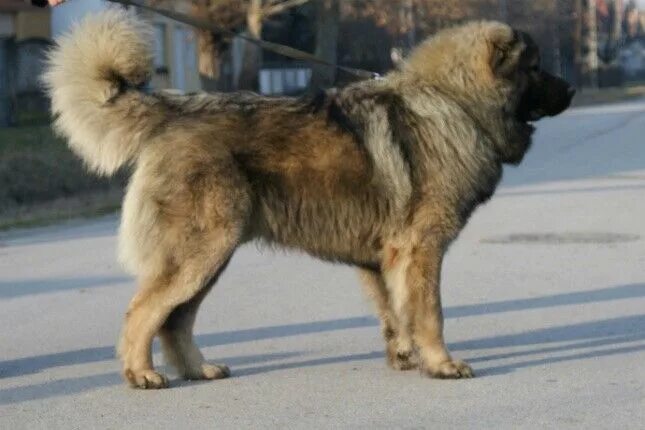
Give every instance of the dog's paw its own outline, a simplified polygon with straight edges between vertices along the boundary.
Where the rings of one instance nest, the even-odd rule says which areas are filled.
[[[442,379],[453,379],[470,378],[474,377],[474,373],[471,367],[465,362],[458,360],[450,360],[439,363],[436,365],[426,365],[424,370],[430,377]]]
[[[231,373],[229,368],[225,365],[219,364],[211,364],[205,363],[201,365],[202,371],[202,379],[206,379],[210,380],[217,379],[221,379],[229,377]]]
[[[413,351],[398,352],[394,351],[388,351],[387,356],[387,362],[390,367],[395,370],[404,371],[415,369],[419,366],[419,361],[418,354]]]
[[[231,373],[229,368],[225,365],[221,364],[213,364],[203,363],[200,367],[186,372],[183,377],[188,380],[208,380],[223,379],[229,377]]]
[[[154,371],[155,370],[146,370],[134,371],[127,368],[124,372],[124,377],[132,388],[149,389],[156,389],[167,388],[169,384],[168,378],[164,375]]]

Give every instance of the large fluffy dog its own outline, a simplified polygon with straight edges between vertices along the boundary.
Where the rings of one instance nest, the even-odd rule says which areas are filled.
[[[119,349],[124,376],[133,387],[156,388],[168,386],[167,378],[153,370],[151,342],[159,334],[166,357],[185,379],[215,379],[229,375],[227,366],[206,364],[191,335],[198,306],[241,243],[255,239],[302,250],[323,259],[358,266],[367,289],[378,305],[389,364],[398,370],[418,367],[428,375],[444,378],[472,377],[469,365],[452,358],[445,346],[439,288],[442,257],[477,205],[489,199],[500,179],[504,163],[518,164],[529,147],[534,127],[528,123],[566,110],[574,93],[567,83],[541,70],[538,49],[527,35],[498,22],[479,22],[441,32],[417,48],[403,66],[381,80],[361,82],[311,99],[265,98],[253,94],[193,95],[147,94],[139,89],[152,73],[152,53],[148,28],[131,15],[114,10],[84,21],[53,50],[45,79],[52,98],[57,130],[69,139],[70,147],[96,172],[107,175],[129,163],[134,170],[124,202],[120,232],[120,259],[136,275],[141,288],[130,303]]]

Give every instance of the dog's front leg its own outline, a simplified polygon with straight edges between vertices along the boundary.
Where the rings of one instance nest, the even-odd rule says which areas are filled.
[[[399,250],[399,256],[395,264],[391,267],[390,274],[399,272],[397,277],[387,276],[390,290],[393,295],[394,308],[400,319],[408,324],[409,330],[422,362],[420,368],[430,376],[440,378],[468,378],[473,376],[472,370],[468,364],[452,358],[445,345],[443,334],[443,318],[440,294],[440,276],[443,254],[445,249],[444,242],[429,238]]]
[[[381,323],[381,328],[382,334],[386,343],[386,358],[389,366],[396,370],[409,370],[418,367],[418,363],[417,356],[414,350],[411,335],[408,326],[401,324],[396,312],[394,310],[391,295],[386,283],[380,271],[361,269],[360,273],[364,288],[366,292],[375,302]]]

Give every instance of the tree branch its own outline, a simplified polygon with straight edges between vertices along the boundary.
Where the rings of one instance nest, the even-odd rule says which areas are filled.
[[[311,0],[286,0],[280,3],[273,3],[268,5],[263,8],[263,17],[269,17],[273,15],[279,14],[293,7],[301,6]]]

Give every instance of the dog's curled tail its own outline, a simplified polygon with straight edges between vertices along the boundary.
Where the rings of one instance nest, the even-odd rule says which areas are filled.
[[[114,173],[120,166],[135,159],[141,150],[151,125],[148,119],[151,107],[144,94],[136,89],[150,78],[153,70],[152,32],[149,26],[121,8],[111,8],[106,11],[89,17],[75,26],[71,32],[58,40],[55,48],[50,52],[46,71],[43,80],[51,98],[56,130],[68,139],[69,145],[85,162],[91,170],[107,175]]]

